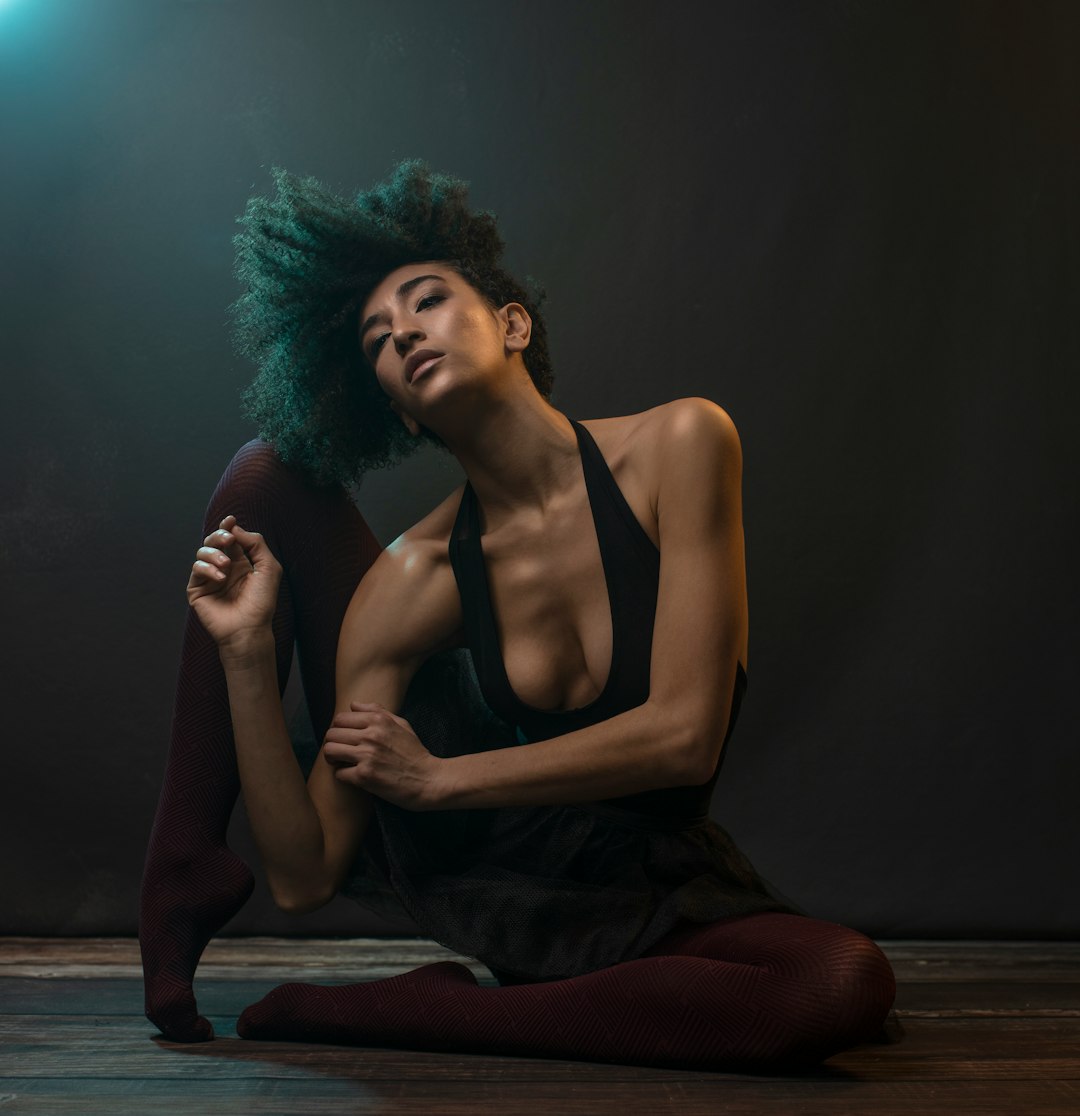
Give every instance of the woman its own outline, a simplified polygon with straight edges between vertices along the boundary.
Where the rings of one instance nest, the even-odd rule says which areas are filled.
[[[249,400],[267,438],[242,449],[215,494],[187,589],[192,607],[168,774],[148,860],[141,922],[149,1018],[179,1041],[211,1037],[190,996],[190,978],[205,941],[247,897],[251,874],[223,845],[224,824],[236,790],[232,753],[275,901],[286,911],[315,910],[342,888],[360,855],[360,892],[394,894],[427,934],[490,965],[503,987],[480,988],[462,965],[441,963],[387,981],[332,987],[285,985],[242,1013],[240,1035],[723,1068],[785,1066],[818,1060],[878,1033],[895,991],[891,969],[873,943],[852,931],[794,913],[769,892],[706,809],[745,686],[747,627],[738,437],[727,414],[704,399],[679,400],[637,415],[576,424],[546,402],[551,380],[536,302],[500,268],[501,244],[490,217],[468,212],[463,185],[404,163],[391,182],[347,203],[278,173],[279,200],[251,202],[238,245],[247,293],[238,305],[239,342],[262,366]],[[341,489],[305,482],[346,481],[420,437],[437,437],[461,463],[468,482],[381,554]],[[306,780],[294,755],[279,701],[295,640],[321,752]],[[459,652],[468,647],[483,701]]]

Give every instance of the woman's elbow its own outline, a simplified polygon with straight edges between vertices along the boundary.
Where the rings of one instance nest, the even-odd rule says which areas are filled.
[[[675,720],[667,737],[669,744],[668,754],[671,766],[669,777],[673,786],[697,786],[708,782],[714,774],[719,758],[721,739],[701,718],[680,718]]]
[[[653,702],[655,740],[663,741],[663,776],[666,787],[698,787],[712,778],[720,755],[720,740],[712,730],[707,718],[689,713],[677,703]]]
[[[696,739],[682,749],[680,757],[679,780],[678,786],[697,786],[707,783],[715,772],[719,757],[715,740]]]
[[[298,915],[310,913],[327,905],[334,896],[335,890],[327,885],[312,886],[310,882],[303,887],[271,879],[269,883],[272,899],[277,908],[287,914]]]

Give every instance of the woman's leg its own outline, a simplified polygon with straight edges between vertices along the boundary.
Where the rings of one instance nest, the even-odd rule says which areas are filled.
[[[212,1037],[212,1026],[197,1013],[190,982],[205,944],[245,903],[254,884],[250,870],[225,844],[226,829],[239,788],[226,685],[215,645],[189,611],[184,637],[167,767],[149,845],[142,886],[139,929],[148,1017],[173,1041],[200,1041]],[[377,543],[343,489],[314,489],[281,463],[267,443],[256,440],[241,447],[220,481],[207,509],[204,535],[215,529],[226,514],[235,514],[243,526],[262,532],[285,571],[274,621],[279,687],[286,686],[295,641],[316,739],[322,739],[333,713],[334,660],[341,621],[356,584],[380,551]]]
[[[464,966],[444,962],[387,980],[335,987],[285,984],[242,1013],[237,1028],[242,1037],[395,1046],[420,1049],[571,1058],[652,1065],[723,1069],[763,1069],[814,1063],[879,1033],[896,990],[889,963],[869,939],[841,926],[793,915],[765,913],[688,929],[667,936],[648,956],[579,977],[548,983],[481,989]]]

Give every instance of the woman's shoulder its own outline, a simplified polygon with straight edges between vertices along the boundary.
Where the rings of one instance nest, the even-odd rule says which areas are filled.
[[[640,468],[652,476],[663,460],[673,455],[693,455],[704,451],[738,451],[739,441],[737,430],[729,414],[715,402],[702,397],[687,397],[674,400],[635,414],[583,421],[612,468]]]
[[[464,487],[460,485],[419,521],[391,542],[383,551],[365,577],[365,581],[378,584],[384,592],[387,585],[399,586],[404,592],[412,592],[417,587],[424,585],[443,568],[449,573],[448,543]]]
[[[350,645],[354,656],[386,656],[404,658],[418,654],[425,655],[456,642],[461,622],[460,601],[450,564],[447,543],[463,488],[459,488],[430,513],[387,546],[360,581],[343,626],[343,645]]]
[[[593,437],[628,505],[653,542],[660,546],[659,511],[664,490],[684,491],[688,485],[697,488],[716,488],[728,478],[741,476],[741,452],[734,424],[722,407],[702,397],[680,398],[633,415],[582,421]]]
[[[436,566],[448,566],[448,545],[465,486],[459,485],[431,511],[392,542],[386,549],[387,564],[391,563],[422,578]]]

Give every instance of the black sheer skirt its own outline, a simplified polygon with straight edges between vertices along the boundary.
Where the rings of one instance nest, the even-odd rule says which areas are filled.
[[[556,979],[578,975],[638,957],[679,924],[707,922],[764,911],[797,911],[768,887],[724,830],[708,818],[657,817],[599,804],[414,813],[374,798],[377,824],[372,826],[342,893],[385,916],[409,915],[425,934],[455,951],[484,962],[503,983]],[[513,745],[516,732],[493,715],[481,696],[468,651],[452,651],[435,656],[416,674],[402,713],[431,752],[442,757]]]

